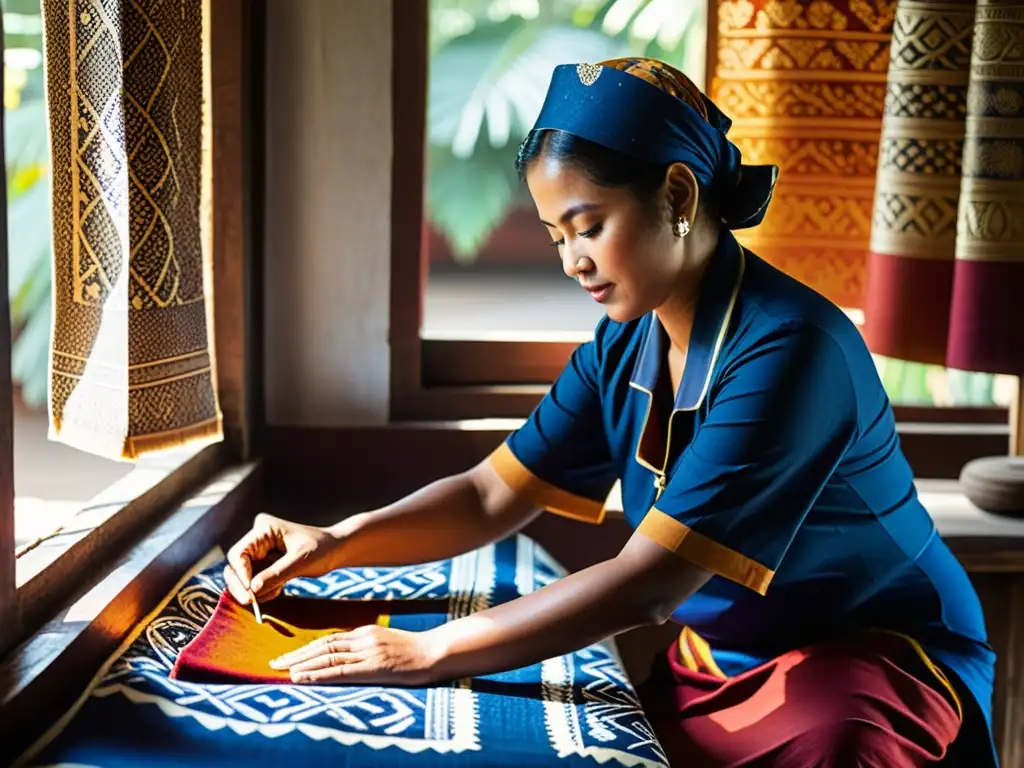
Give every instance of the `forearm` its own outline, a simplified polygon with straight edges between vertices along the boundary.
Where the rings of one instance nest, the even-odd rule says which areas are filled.
[[[534,593],[455,621],[429,631],[432,637],[428,643],[438,651],[433,673],[438,680],[489,674],[525,666],[577,650],[629,629],[667,620],[672,610],[702,586],[709,574],[678,560],[673,565],[675,571],[668,577],[637,566],[627,558],[620,557],[597,564],[558,581]]]
[[[453,557],[497,540],[513,532],[526,523],[536,512],[520,503],[494,503],[485,497],[469,472],[441,479],[384,508],[352,516],[331,527],[331,532],[339,541],[336,553],[337,564],[349,567],[371,565],[405,565]]]

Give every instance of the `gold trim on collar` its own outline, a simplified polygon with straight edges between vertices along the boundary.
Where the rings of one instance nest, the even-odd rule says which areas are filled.
[[[671,448],[672,426],[675,415],[681,412],[692,412],[699,409],[708,392],[721,349],[725,340],[745,272],[746,250],[738,244],[739,255],[737,273],[732,292],[718,333],[701,392],[696,402],[692,407],[682,408],[673,408],[668,418],[665,445],[665,454],[660,470],[641,458],[640,449],[653,407],[653,392],[633,381],[629,382],[630,387],[644,393],[648,398],[647,410],[640,433],[637,439],[634,456],[636,462],[656,475],[653,482],[656,489],[655,502],[659,499],[667,484],[667,466]]]

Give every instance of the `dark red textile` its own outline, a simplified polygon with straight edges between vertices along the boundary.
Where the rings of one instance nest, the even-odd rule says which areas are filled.
[[[947,364],[956,369],[1016,375],[1024,374],[1024,295],[1024,261],[987,261],[958,259],[955,266],[955,287],[952,299]]]
[[[873,353],[894,358],[945,366],[950,313],[950,301],[953,289],[954,265],[952,260],[920,258],[874,253],[870,253],[868,259],[863,332],[866,342]]]
[[[724,679],[699,662],[697,670],[688,668],[675,642],[656,666],[651,679],[640,691],[645,710],[673,766],[684,768],[832,768],[860,766],[875,768],[906,768],[930,765],[941,759],[959,732],[961,719],[957,699],[932,672],[913,646],[902,637],[881,633],[866,633],[842,642],[823,643],[790,652],[745,673]]]

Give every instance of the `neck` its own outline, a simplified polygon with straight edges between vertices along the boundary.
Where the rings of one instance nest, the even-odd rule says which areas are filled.
[[[665,302],[655,310],[659,320],[670,340],[672,349],[679,353],[685,354],[688,346],[697,304],[704,276],[717,248],[719,234],[717,230],[703,230],[696,230],[688,236],[693,239],[688,244],[686,265],[680,274],[676,285]]]

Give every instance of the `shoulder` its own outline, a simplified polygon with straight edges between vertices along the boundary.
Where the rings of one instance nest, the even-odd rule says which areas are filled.
[[[858,328],[844,311],[807,286],[747,252],[745,271],[712,389],[712,403],[724,392],[777,390],[771,401],[781,403],[792,397],[805,402],[819,397],[814,392],[830,394],[820,405],[855,419],[864,399],[874,393],[877,369]],[[804,408],[794,401],[794,407]]]
[[[808,286],[747,251],[744,278],[737,298],[729,347],[733,355],[740,355],[751,347],[782,343],[800,345],[809,352],[837,358],[853,368],[871,359],[859,329],[844,311]]]

